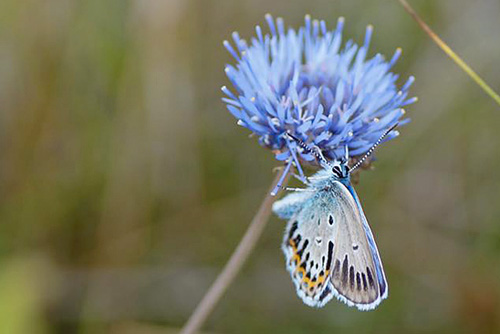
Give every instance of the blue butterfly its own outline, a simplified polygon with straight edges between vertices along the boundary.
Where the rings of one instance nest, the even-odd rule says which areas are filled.
[[[319,160],[323,169],[307,179],[308,188],[287,188],[294,191],[273,204],[273,210],[280,218],[289,220],[285,232],[282,247],[286,260],[286,267],[290,273],[298,295],[307,306],[322,307],[334,297],[350,306],[354,306],[361,310],[371,310],[378,306],[388,295],[388,287],[383,267],[375,241],[357,195],[350,181],[350,174],[354,169],[358,168],[380,143],[387,134],[395,128],[397,124],[384,133],[380,138],[357,164],[351,168],[347,164],[348,158],[347,147],[345,158],[331,162],[327,161],[316,147],[311,148],[299,139],[288,133],[305,151],[310,152]]]

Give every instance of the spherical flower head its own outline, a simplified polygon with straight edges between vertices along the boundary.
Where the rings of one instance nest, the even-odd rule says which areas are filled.
[[[302,149],[284,133],[289,133],[309,144],[317,146],[328,159],[337,159],[343,156],[347,146],[350,158],[354,158],[366,153],[382,134],[396,123],[405,124],[409,119],[403,119],[405,112],[403,107],[416,101],[416,98],[407,98],[409,88],[415,79],[411,77],[398,89],[396,82],[399,76],[389,71],[402,53],[398,48],[388,62],[380,53],[371,58],[366,58],[373,28],[368,25],[363,45],[359,46],[350,40],[342,46],[343,17],[339,19],[335,30],[328,30],[325,21],[312,20],[306,15],[304,26],[297,30],[290,28],[286,31],[282,18],[275,20],[269,15],[265,15],[271,33],[264,35],[260,27],[256,27],[256,37],[252,38],[249,44],[236,33],[232,33],[233,45],[225,40],[224,45],[236,61],[236,65],[226,65],[225,72],[234,87],[234,91],[222,86],[228,110],[238,119],[238,124],[247,128],[258,136],[261,145],[274,151],[278,160],[287,162],[287,171],[293,163],[303,177],[300,161],[314,162],[314,155]],[[398,136],[399,132],[393,131],[386,137],[386,141]]]

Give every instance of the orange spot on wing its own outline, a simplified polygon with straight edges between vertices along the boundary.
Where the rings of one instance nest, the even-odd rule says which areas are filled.
[[[315,287],[320,284],[324,283],[330,271],[328,269],[324,274],[319,276],[315,282],[306,276],[306,270],[298,265],[301,263],[301,258],[298,254],[297,246],[294,240],[289,240],[289,244],[292,248],[293,255],[290,260],[291,263],[295,262],[296,266],[294,273],[294,275],[302,274],[301,284],[305,284],[308,288]]]

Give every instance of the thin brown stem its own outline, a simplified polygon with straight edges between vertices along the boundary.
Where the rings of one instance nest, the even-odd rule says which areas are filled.
[[[242,239],[229,260],[221,272],[194,311],[181,331],[181,334],[195,334],[210,314],[224,293],[235,278],[250,255],[263,231],[271,213],[271,207],[276,197],[270,195],[285,169],[281,168],[280,172],[276,176],[270,189],[267,193],[257,213],[254,217]]]

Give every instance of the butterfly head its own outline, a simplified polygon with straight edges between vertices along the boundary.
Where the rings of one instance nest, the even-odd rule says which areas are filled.
[[[349,167],[346,159],[339,159],[341,160],[336,160],[329,164],[329,168],[330,167],[332,172],[336,178],[340,179],[344,179],[349,177],[350,168]]]

